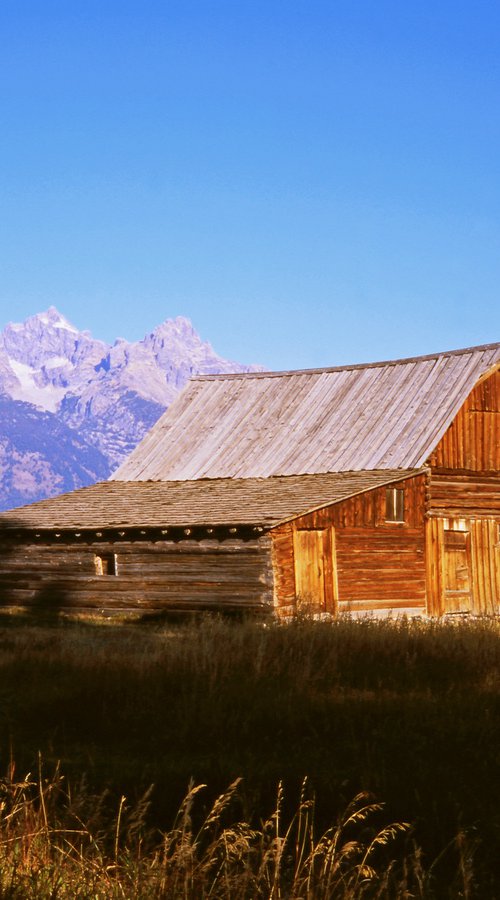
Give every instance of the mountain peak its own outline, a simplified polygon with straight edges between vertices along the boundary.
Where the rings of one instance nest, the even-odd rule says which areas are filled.
[[[200,336],[189,319],[183,316],[167,319],[142,340],[131,343],[118,337],[113,346],[93,338],[89,332],[77,330],[52,304],[46,310],[28,318],[22,324],[10,323],[0,334],[0,398],[4,397],[10,417],[5,412],[0,433],[0,471],[0,507],[16,502],[40,499],[58,490],[67,489],[68,482],[61,479],[60,472],[67,469],[75,473],[75,479],[69,486],[77,486],[105,476],[130,453],[193,374],[247,371],[256,369],[223,359]],[[70,443],[59,447],[57,439],[42,448],[40,436],[45,429],[59,436],[61,428],[69,430]],[[33,430],[35,421],[42,423],[35,433],[41,449],[36,460],[26,437]],[[16,474],[16,453],[24,454],[21,481]],[[45,481],[40,474],[42,470],[49,473]],[[22,421],[24,431],[19,432],[18,421]]]
[[[173,318],[168,318],[154,328],[151,334],[149,337],[160,335],[178,335],[182,337],[187,336],[193,337],[194,336],[201,341],[201,339],[189,318],[182,316],[177,316]]]
[[[76,334],[78,334],[78,330],[58,311],[56,307],[51,305],[46,311],[38,314],[33,317],[45,325],[49,325],[56,328],[61,328]]]
[[[115,462],[131,449],[134,441],[143,435],[137,433],[152,424],[151,417],[164,410],[193,373],[248,371],[247,367],[220,357],[208,342],[202,340],[189,318],[183,316],[167,319],[142,340],[131,343],[119,337],[112,346],[94,338],[87,332],[80,332],[51,304],[46,310],[28,318],[21,324],[9,324],[0,335],[0,391],[17,401],[23,401],[54,413],[76,430],[92,431],[94,444]],[[108,434],[111,430],[117,433],[116,446],[108,453]],[[131,408],[127,411],[115,412],[124,397]],[[138,408],[148,410],[144,414]]]

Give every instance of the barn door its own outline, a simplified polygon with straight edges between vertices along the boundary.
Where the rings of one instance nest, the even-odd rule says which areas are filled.
[[[444,613],[472,611],[473,603],[471,565],[470,532],[460,530],[444,529],[444,536],[443,558],[444,566]]]
[[[334,612],[335,596],[334,583],[334,564],[333,529],[299,529],[294,531],[294,551],[295,589],[298,604],[312,611],[323,611]]]

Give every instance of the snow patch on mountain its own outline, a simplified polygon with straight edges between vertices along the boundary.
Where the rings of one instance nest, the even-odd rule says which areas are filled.
[[[66,330],[75,334],[78,334],[78,330],[63,316],[59,313],[55,307],[51,306],[45,313],[38,314],[37,318],[42,323],[52,327]]]
[[[68,360],[64,357],[60,356],[56,356],[46,362],[45,363],[43,368],[46,370],[50,369],[54,369],[69,365],[73,366],[75,364]]]
[[[39,385],[36,380],[38,373],[33,367],[10,358],[9,364],[17,380],[18,384],[13,386],[10,391],[10,395],[13,399],[28,402],[42,409],[53,412],[57,410],[65,393],[65,389],[60,387],[58,388],[49,383],[44,386]]]

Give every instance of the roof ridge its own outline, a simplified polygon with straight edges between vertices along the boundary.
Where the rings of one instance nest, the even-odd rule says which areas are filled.
[[[292,376],[307,374],[317,374],[393,366],[473,353],[496,349],[500,349],[500,342],[458,349],[433,353],[419,356],[365,363],[349,364],[338,366],[291,370],[232,373],[208,374],[195,374],[191,376],[190,381],[223,380],[261,378]]]

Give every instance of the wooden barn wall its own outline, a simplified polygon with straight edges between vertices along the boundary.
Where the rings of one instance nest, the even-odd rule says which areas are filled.
[[[107,541],[86,544],[81,542],[16,544],[4,541],[0,549],[0,585],[1,599],[4,604],[35,606],[53,597],[60,608],[152,610],[217,609],[254,609],[273,602],[273,580],[269,536],[262,536],[257,539],[242,540],[234,538],[218,541],[211,539],[149,542]],[[95,554],[117,554],[117,575],[95,575]]]
[[[495,473],[461,473],[437,471],[431,471],[428,479],[427,500],[426,507],[429,516],[439,516],[454,517],[473,516],[477,518],[489,518],[500,517],[500,471]]]
[[[426,500],[427,566],[427,605],[430,614],[458,613],[491,614],[498,613],[500,604],[500,372],[498,369],[474,388],[429,460],[430,468]],[[461,548],[458,543],[457,533],[462,536]]]
[[[463,518],[457,519],[434,516],[427,519],[427,601],[429,614],[438,616],[447,613],[461,613],[468,612],[478,615],[489,615],[498,614],[500,602],[500,518]],[[446,550],[446,540],[450,532],[465,536],[463,559],[449,559]],[[464,584],[456,583],[457,569],[466,575]]]
[[[500,604],[500,472],[469,472],[431,471],[428,479],[427,498],[427,588],[429,613],[439,615],[448,612],[462,612],[469,611],[475,614],[489,614],[498,613]],[[446,535],[454,531],[459,531],[467,536],[466,547],[462,568],[467,568],[468,585],[464,585],[463,595],[457,590],[453,591],[453,574],[450,570],[450,558],[446,553]]]
[[[318,529],[333,528],[337,575],[337,583],[331,591],[336,594],[334,612],[380,610],[417,609],[425,607],[425,548],[424,541],[425,475],[420,475],[395,485],[405,491],[405,522],[386,522],[386,487],[379,488],[296,519],[272,531],[275,575],[275,601],[277,606],[287,612],[293,609],[296,593],[294,551],[294,531],[302,529]]]
[[[475,387],[441,440],[429,461],[433,469],[458,470],[484,472],[500,472],[500,371],[497,371]]]

